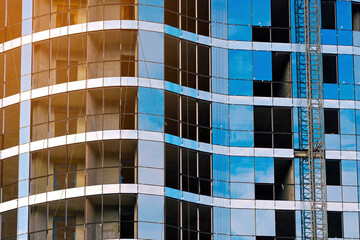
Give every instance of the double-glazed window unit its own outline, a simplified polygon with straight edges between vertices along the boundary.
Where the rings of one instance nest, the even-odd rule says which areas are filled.
[[[0,43],[2,43],[6,41],[9,41],[16,38],[21,37],[22,31],[22,0],[1,0],[0,3]]]
[[[290,43],[290,7],[289,0],[271,0],[271,27],[259,26],[261,27],[255,26],[252,27],[252,35],[253,41],[262,42],[271,42]]]
[[[339,109],[324,109],[324,122],[325,134],[339,134]]]
[[[272,52],[272,81],[262,81],[264,80],[253,81],[253,95],[263,97],[292,97],[292,82],[291,57],[291,53],[279,52]]]
[[[341,160],[330,159],[326,159],[326,183],[327,185],[340,186],[341,182]]]
[[[131,183],[136,183],[137,147],[137,141],[129,140],[110,140],[108,141],[90,142],[86,144],[78,144],[60,147],[52,148],[31,153],[30,180],[30,194],[37,194],[49,191],[53,191],[63,189],[95,185],[108,184]]]
[[[84,238],[84,234],[92,239],[132,239],[136,238],[136,223],[137,219],[136,212],[136,195],[132,194],[122,194],[120,195],[111,194],[107,195],[103,195],[86,197],[56,201],[34,205],[29,207],[29,231],[30,239],[66,239],[77,239]],[[7,231],[3,227],[2,231]]]
[[[188,202],[170,198],[166,197],[165,206],[165,240],[178,240],[182,239],[201,240],[208,240],[212,239],[212,207]]]
[[[342,223],[343,221],[342,214],[343,216],[342,212],[327,211],[327,215],[328,233],[328,237],[331,238],[342,238],[343,236],[343,232]]]
[[[188,41],[165,35],[164,42],[165,66],[165,80],[178,84],[192,88],[205,91],[210,91],[210,47]]]
[[[338,59],[337,55],[333,54],[323,54],[322,58],[323,66],[323,82],[326,83],[338,83]]]
[[[91,89],[87,91],[78,91],[61,94],[31,100],[32,129],[31,134],[31,140],[33,141],[70,134],[83,133],[89,131],[114,130],[121,129],[137,129],[137,88],[133,87],[113,87],[111,88],[104,88]]]
[[[356,31],[360,31],[360,3],[354,2],[352,2],[352,20],[353,30]]]
[[[4,202],[18,198],[18,173],[19,171],[18,156],[17,156],[1,160],[0,162],[0,170],[1,176],[0,180],[1,190],[1,202]]]
[[[0,96],[1,98],[10,96],[16,94],[20,92],[20,87],[21,65],[21,48],[16,48],[11,50],[10,50],[0,54]]]
[[[115,30],[113,31],[100,31],[81,34],[77,34],[43,41],[33,44],[33,68],[32,83],[33,89],[50,85],[81,80],[106,77],[135,76],[137,71],[137,31],[129,30]]]
[[[273,173],[269,173],[274,177],[264,178],[256,176],[255,190],[255,199],[260,200],[294,200],[294,168],[293,159],[274,158],[274,162]],[[256,160],[256,168],[256,175],[260,175],[262,171],[263,172],[268,172],[270,169],[266,169],[267,163],[263,162],[270,159],[264,159],[260,158]]]
[[[190,97],[183,96],[165,91],[165,133],[166,133],[200,142],[210,143],[211,139],[211,122],[210,124],[211,108],[210,103],[205,101],[195,99]]]
[[[258,106],[254,106],[254,142],[255,147],[264,148],[292,148],[293,144],[292,137],[292,108],[287,108]]]
[[[133,20],[137,19],[137,0],[108,0],[104,1],[96,0],[50,0],[34,0],[34,15],[33,28],[35,32],[46,30],[51,28],[55,28],[88,22],[112,20]]]
[[[322,28],[325,29],[336,29],[336,0],[321,0],[321,16]]]
[[[0,139],[0,149],[5,149],[19,145],[19,136],[20,120],[19,122],[20,114],[20,104],[18,103],[13,105],[4,108],[4,109],[0,110],[0,125],[1,123],[0,130],[1,134]]]
[[[164,0],[165,18],[165,24],[184,30],[202,35],[209,36],[210,34],[210,0]]]
[[[17,216],[18,212],[16,208],[15,210],[12,210],[1,213],[1,239],[16,239],[17,231]]]
[[[212,158],[211,154],[206,153],[187,149],[179,147],[174,145],[166,144],[165,153],[166,177],[166,186],[184,191],[205,195],[211,196],[212,182]]]

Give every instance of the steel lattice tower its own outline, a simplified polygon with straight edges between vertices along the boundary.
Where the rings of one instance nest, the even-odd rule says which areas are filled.
[[[294,155],[300,157],[301,191],[301,200],[305,202],[309,202],[310,211],[302,211],[302,235],[303,239],[327,239],[326,189],[325,178],[324,134],[323,113],[323,97],[321,60],[320,0],[296,0],[296,38],[298,44],[305,44],[305,53],[297,53],[298,98],[306,98],[306,108],[299,108],[299,145],[300,151]]]

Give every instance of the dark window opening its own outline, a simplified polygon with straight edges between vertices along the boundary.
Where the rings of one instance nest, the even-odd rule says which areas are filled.
[[[254,96],[265,97],[271,97],[272,95],[272,83],[267,81],[253,81],[253,94]]]
[[[333,212],[329,211],[330,212],[327,212],[328,230],[328,237],[331,238],[341,238],[343,237],[342,228],[342,213],[340,212]]]
[[[270,42],[270,28],[266,27],[254,27],[253,25],[252,30],[252,37],[253,41],[260,42]]]
[[[209,36],[210,34],[210,4],[209,0],[196,1],[194,0],[165,0],[164,6],[165,14],[165,24],[188,31],[202,35]]]
[[[180,103],[180,99],[178,95],[170,93],[166,93],[165,96],[165,132],[172,135],[179,136],[179,131],[180,127],[179,123],[180,119],[180,109],[179,111]]]
[[[272,55],[272,71],[273,93],[273,97],[290,97],[292,96],[291,73],[291,60],[290,62],[291,57],[290,53],[285,53],[273,52]]]
[[[353,30],[356,31],[360,31],[360,3],[357,3],[353,2],[352,5],[352,14]]]
[[[179,95],[167,92],[165,94],[165,131],[166,133],[193,140],[207,143],[211,143],[211,128],[210,117],[211,110],[210,103],[192,98]]]
[[[294,200],[294,179],[293,160],[289,159],[275,158],[274,165],[275,188],[275,200]]]
[[[186,239],[203,240],[211,239],[212,225],[212,208],[208,206],[196,204],[169,198],[167,197],[165,200],[165,224],[166,228],[165,233],[165,239],[167,240],[180,239],[180,231],[182,235],[182,239]]]
[[[256,236],[256,240],[274,240],[274,237],[268,236]]]
[[[296,230],[295,215],[295,211],[281,210],[275,210],[275,217],[276,233],[276,237],[281,237],[294,238],[296,235],[295,228]]]
[[[255,183],[255,199],[258,200],[274,200],[274,188],[273,184],[263,184]]]
[[[210,47],[203,45],[198,44],[184,40],[180,40],[176,38],[166,35],[164,40],[165,56],[165,79],[168,81],[185,86],[196,89],[209,92],[210,90]]]
[[[289,0],[271,0],[271,26],[273,27],[277,27],[288,28],[290,24],[289,17],[290,8],[289,7]]]
[[[337,55],[325,54],[324,53],[322,58],[323,62],[323,82],[326,83],[338,83],[337,63]]]
[[[271,30],[271,40],[272,42],[285,43],[289,43],[290,41],[290,30],[287,28],[276,28],[272,27]]]
[[[212,160],[211,155],[206,153],[200,152],[178,147],[173,145],[167,144],[165,150],[166,172],[166,186],[169,187],[185,191],[203,195],[211,196],[212,180]]]
[[[339,110],[337,109],[324,109],[324,115],[325,129],[325,133],[328,134],[339,134]]]
[[[336,29],[336,1],[334,0],[322,0],[321,3],[321,14],[322,28],[325,29]]]
[[[326,163],[326,184],[329,185],[334,185],[339,186],[341,183],[341,170],[340,166],[341,162],[340,160],[328,160],[327,158]]]
[[[254,129],[255,135],[254,139],[255,143],[255,147],[268,148],[274,147],[277,148],[292,148],[292,113],[291,109],[287,108],[282,108],[260,107],[256,106],[254,109]]]

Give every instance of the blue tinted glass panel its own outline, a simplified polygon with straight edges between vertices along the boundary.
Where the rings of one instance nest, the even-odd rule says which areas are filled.
[[[143,5],[139,5],[139,20],[152,22],[163,23],[164,21],[164,13],[163,8],[157,7],[147,6]]]
[[[327,99],[338,99],[339,97],[339,85],[337,84],[329,83],[325,83],[323,84],[324,88],[324,98]]]
[[[231,182],[254,182],[254,158],[252,157],[236,157],[232,156],[231,158],[230,156],[230,174]]]
[[[252,79],[252,52],[250,51],[236,50],[229,50],[229,78],[234,79]]]
[[[343,160],[341,161],[342,177],[342,185],[357,185],[357,173],[356,169],[357,169],[356,161],[348,160]]]
[[[229,182],[217,181],[213,181],[213,196],[215,197],[226,198],[230,198],[230,187]]]
[[[159,115],[164,115],[164,94],[163,90],[148,88],[139,87],[139,112],[142,113],[152,114]]]
[[[254,0],[252,1],[253,21],[253,25],[268,26],[272,25],[271,24],[271,7],[270,0]]]
[[[355,111],[353,110],[340,109],[340,132],[343,134],[355,134]]]
[[[340,99],[343,100],[354,100],[354,93],[355,95],[354,89],[354,85],[343,84],[339,84],[340,94]]]
[[[231,198],[234,199],[254,199],[255,195],[254,194],[254,184],[246,183],[231,183]]]
[[[336,30],[328,29],[321,29],[322,37],[321,39],[322,43],[322,44],[329,45],[336,45],[337,43],[337,35]]]
[[[336,8],[337,14],[336,18],[337,24],[337,29],[344,29],[351,30],[352,28],[352,17],[351,2],[339,1],[337,1],[336,4]]]
[[[236,0],[228,0],[228,23],[230,24],[234,24],[251,25],[251,0],[240,0],[242,1]]]
[[[215,207],[213,208],[214,216],[214,231],[215,233],[226,234],[230,234],[230,209],[228,208],[223,208]]]
[[[230,129],[233,130],[253,130],[253,108],[252,106],[238,105],[230,105]]]
[[[271,81],[272,79],[272,56],[271,52],[258,51],[254,51],[253,54],[254,77],[254,80],[267,80]]]
[[[139,60],[144,61],[156,62],[163,63],[164,61],[164,41],[163,34],[161,33],[152,32],[148,31],[139,31]]]
[[[338,55],[338,63],[339,79],[339,83],[344,83],[353,84],[353,56],[351,55]]]
[[[255,233],[255,214],[254,210],[240,209],[231,209],[231,234],[234,235],[254,235]]]
[[[227,104],[213,103],[212,106],[212,121],[213,127],[223,129],[229,129],[229,117],[228,119],[229,112],[229,108]]]
[[[254,145],[254,136],[253,132],[247,131],[230,131],[230,146],[235,147],[253,147]]]
[[[249,80],[229,80],[229,93],[230,95],[245,96],[252,96],[253,94],[253,82]]]
[[[341,137],[341,150],[345,150],[350,151],[356,150],[356,139],[355,135],[340,135]]]
[[[256,157],[255,160],[255,182],[258,183],[274,183],[274,159],[272,158],[268,158]]]
[[[348,46],[352,45],[353,36],[352,35],[352,31],[344,30],[339,30],[338,33],[338,44],[341,45],[348,45]]]
[[[228,36],[229,40],[244,41],[251,41],[252,37],[252,31],[251,26],[244,26],[234,25],[230,25],[228,26],[229,30],[229,34]]]
[[[275,236],[275,211],[273,210],[256,210],[256,233],[257,235],[266,236]]]
[[[230,165],[229,161],[229,157],[224,155],[213,155],[213,179],[216,180],[229,181],[229,169]]]

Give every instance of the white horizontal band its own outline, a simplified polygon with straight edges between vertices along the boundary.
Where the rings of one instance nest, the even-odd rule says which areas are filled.
[[[229,147],[204,143],[177,137],[159,132],[155,132],[139,130],[107,130],[105,131],[100,131],[90,132],[68,135],[36,141],[2,150],[0,153],[0,159],[4,159],[21,154],[44,149],[54,147],[78,143],[107,140],[126,139],[156,141],[176,144],[170,140],[173,138],[177,138],[177,145],[188,148],[200,151],[216,154],[231,156],[258,157],[271,157],[294,158],[294,149],[264,148],[240,147]],[[344,159],[353,160],[360,159],[360,151],[343,151],[325,150],[326,158],[333,159]]]
[[[170,83],[164,80],[136,77],[110,77],[106,78],[101,78],[91,79],[59,84],[49,86],[35,89],[24,92],[0,99],[0,109],[17,103],[50,95],[68,92],[93,88],[106,87],[131,86],[145,87],[158,89],[162,89],[174,92],[183,95],[207,101],[225,104],[238,105],[272,106],[295,107],[306,107],[307,105],[306,99],[294,98],[259,97],[249,96],[231,96],[223,94],[213,93],[198,90],[176,84]],[[325,99],[322,104],[326,108],[355,109],[360,109],[360,101],[350,100],[335,100]],[[168,86],[173,84],[173,88]],[[174,91],[174,89],[179,89],[179,91]]]
[[[91,22],[61,27],[34,33],[0,44],[0,52],[7,51],[20,46],[48,39],[74,34],[93,31],[123,29],[132,29],[152,31],[162,33],[167,33],[167,28],[173,28],[164,24],[135,20],[109,20],[107,21],[103,21]],[[196,34],[182,30],[176,29],[182,33],[182,38],[191,41],[218,48],[242,50],[267,51],[296,52],[305,52],[305,44],[287,43],[273,43],[263,42],[241,41],[227,40],[208,37]],[[326,45],[322,45],[321,48],[323,53],[343,54],[349,54],[360,55],[360,47],[354,46]]]
[[[105,194],[143,194],[174,197],[166,193],[168,191],[162,186],[155,186],[139,184],[107,184],[105,185],[98,185],[66,189],[42,193],[28,196],[1,203],[0,204],[0,213],[22,207],[34,205],[59,200]],[[310,208],[309,202],[297,201],[262,200],[252,200],[232,199],[213,197],[202,195],[185,192],[182,192],[182,196],[177,199],[210,206],[237,209],[258,209],[281,210],[309,210]],[[359,203],[343,203],[327,202],[327,210],[332,211],[359,211]]]

